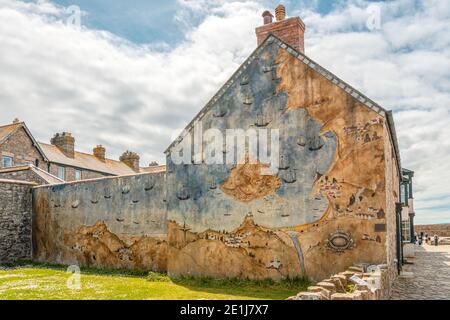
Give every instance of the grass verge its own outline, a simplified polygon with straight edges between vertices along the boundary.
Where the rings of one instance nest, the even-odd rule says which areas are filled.
[[[191,299],[284,299],[306,289],[311,283],[308,279],[304,278],[287,279],[277,282],[270,279],[262,280],[245,280],[236,278],[218,279],[207,277],[170,277],[166,274],[146,271],[122,269],[102,269],[81,267],[81,289],[70,289],[66,284],[72,274],[66,272],[67,266],[55,264],[26,261],[22,261],[16,264],[0,267],[0,299],[23,299],[28,300],[37,299],[52,300],[83,299],[111,299],[115,300],[125,299],[134,300],[149,299],[153,300],[166,299],[186,300]]]

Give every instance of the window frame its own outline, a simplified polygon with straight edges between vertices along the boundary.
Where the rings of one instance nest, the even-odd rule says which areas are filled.
[[[66,172],[65,168],[66,170],[65,166],[58,166],[58,175],[57,173],[58,178],[59,178],[65,181]],[[61,172],[63,174],[61,175]],[[63,176],[64,177],[60,177],[62,176]]]

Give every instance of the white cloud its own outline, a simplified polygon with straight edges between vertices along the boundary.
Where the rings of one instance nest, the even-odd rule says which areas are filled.
[[[257,45],[253,29],[260,24],[262,9],[274,7],[275,1],[241,1],[179,0],[180,9],[174,19],[186,28],[185,40],[174,47],[158,51],[157,44],[139,46],[106,32],[75,28],[64,25],[65,9],[45,1],[40,4],[9,0],[0,0],[0,123],[10,122],[16,116],[26,121],[38,140],[48,141],[52,133],[64,130],[74,132],[79,148],[89,151],[89,147],[101,142],[106,146],[109,156],[118,157],[126,148],[141,152],[144,164],[155,159],[163,161],[162,152],[169,143],[174,129],[184,127]],[[359,0],[338,1],[333,11],[325,15],[317,13],[317,1],[289,14],[300,14],[307,25],[306,54],[389,109],[394,109],[403,165],[415,171],[417,222],[445,222],[450,220],[450,189],[447,183],[450,179],[450,118],[449,114],[450,84],[450,2],[435,0],[399,0],[375,3],[381,7],[381,30],[369,31],[366,26],[368,15],[367,7],[375,2]]]
[[[225,3],[210,8],[214,13],[204,17],[199,27],[187,30],[186,40],[171,50],[157,51],[150,46],[137,46],[106,32],[84,29],[80,30],[64,24],[65,9],[46,2],[39,4],[8,0],[0,0],[0,42],[2,46],[0,53],[0,102],[1,106],[0,123],[8,122],[17,116],[26,121],[39,140],[48,141],[52,133],[64,130],[73,132],[78,146],[89,152],[89,147],[102,142],[107,148],[108,154],[117,158],[128,147],[143,154],[144,164],[154,159],[163,160],[162,152],[170,142],[170,137],[174,128],[182,128],[226,80],[255,46],[253,26],[259,22],[259,5],[253,2]]]

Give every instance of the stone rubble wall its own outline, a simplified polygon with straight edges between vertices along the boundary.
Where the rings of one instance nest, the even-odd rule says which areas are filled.
[[[35,184],[22,181],[17,181],[0,179],[0,263],[8,263],[23,259],[31,259],[32,253],[31,236],[32,214],[32,198],[31,189]]]
[[[376,271],[370,272],[368,266],[353,266],[343,272],[339,273],[319,282],[313,286],[308,287],[307,290],[289,298],[286,300],[386,300],[390,297],[393,281],[389,271],[385,265],[377,266]],[[355,276],[363,280],[369,285],[358,284],[351,278]],[[353,285],[353,289],[349,291],[349,285]]]

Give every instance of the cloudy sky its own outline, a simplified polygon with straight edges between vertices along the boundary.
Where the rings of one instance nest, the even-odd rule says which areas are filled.
[[[74,0],[32,1],[0,0],[0,124],[10,123],[15,117],[24,120],[38,140],[48,142],[54,132],[69,131],[75,135],[78,149],[89,152],[96,143],[106,145],[108,156],[116,158],[128,148],[142,154],[142,165],[154,160],[163,162],[163,152],[173,137],[186,125],[256,46],[254,28],[260,25],[262,10],[275,8],[279,1],[191,0],[152,1],[146,0]],[[450,222],[450,64],[450,1],[442,0],[343,1],[313,0],[284,1],[289,16],[299,15],[307,25],[306,54],[363,92],[386,108],[394,110],[403,166],[416,171],[415,188],[417,219],[419,223]],[[77,8],[80,8],[81,28],[77,27]]]

